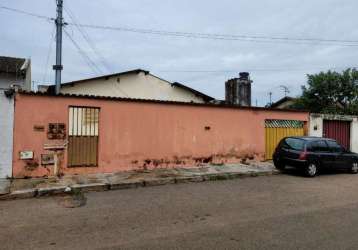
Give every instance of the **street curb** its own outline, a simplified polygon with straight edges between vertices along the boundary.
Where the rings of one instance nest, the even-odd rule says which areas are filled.
[[[126,181],[122,182],[116,183],[111,183],[110,186],[110,190],[118,190],[131,189],[135,189],[141,187],[145,186],[144,185],[143,181]]]
[[[36,189],[24,189],[26,190],[21,190],[15,191],[5,195],[0,196],[0,201],[7,200],[23,199],[34,198],[37,194],[38,190]]]
[[[171,177],[167,178],[157,178],[146,180],[145,179],[143,183],[145,187],[160,186],[170,184],[175,184],[175,178],[170,178]]]
[[[244,173],[240,173],[236,172],[228,173],[199,174],[191,176],[174,177],[164,178],[156,178],[145,180],[140,179],[131,181],[129,179],[122,182],[114,183],[102,183],[80,184],[70,185],[71,190],[87,192],[101,192],[113,190],[135,189],[142,187],[148,187],[161,186],[171,184],[196,183],[208,181],[220,181],[251,177],[269,176],[274,175],[278,175],[281,173],[276,170],[259,172],[252,171]],[[63,186],[54,187],[22,190],[15,191],[4,195],[0,195],[0,201],[11,200],[35,198],[45,197],[66,194],[65,190],[67,187]]]
[[[48,196],[56,195],[64,193],[66,188],[65,186],[60,186],[62,187],[57,187],[43,188],[35,189],[35,195],[39,197]]]
[[[187,183],[192,183],[203,182],[204,180],[202,176],[198,175],[194,176],[182,177],[178,177],[174,178],[176,184]]]
[[[70,186],[72,190],[87,192],[101,192],[110,190],[110,184],[108,183],[93,183],[89,184],[78,184],[72,185]]]

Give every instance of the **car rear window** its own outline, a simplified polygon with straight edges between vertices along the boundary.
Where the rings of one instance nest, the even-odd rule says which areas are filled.
[[[341,152],[343,151],[343,147],[340,145],[335,141],[327,140],[328,145],[332,152]]]
[[[300,151],[304,151],[305,141],[297,138],[288,138],[286,139],[285,140],[286,145],[287,145],[292,149]]]

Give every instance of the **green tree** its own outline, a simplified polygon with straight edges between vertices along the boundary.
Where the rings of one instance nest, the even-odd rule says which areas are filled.
[[[358,114],[358,71],[355,69],[347,69],[341,73],[333,71],[323,72],[308,76],[307,86],[302,86],[302,96],[298,98],[296,102],[293,106],[293,108],[306,109],[315,113],[325,113],[348,114]]]

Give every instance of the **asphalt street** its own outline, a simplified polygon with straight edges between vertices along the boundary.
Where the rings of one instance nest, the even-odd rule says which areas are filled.
[[[326,174],[313,178],[304,178],[292,172],[284,175],[250,178],[224,181],[183,184],[86,194],[87,205],[77,208],[64,208],[61,197],[56,197],[0,202],[0,249],[183,249],[358,249],[358,175],[344,174]]]

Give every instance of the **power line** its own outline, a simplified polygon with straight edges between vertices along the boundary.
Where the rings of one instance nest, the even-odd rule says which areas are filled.
[[[9,11],[18,13],[34,17],[42,19],[49,21],[53,21],[54,19],[50,17],[46,16],[33,13],[17,9],[4,6],[0,6],[0,9],[3,9]]]
[[[86,53],[85,51],[81,49],[81,48],[74,39],[67,31],[65,28],[64,31],[66,35],[70,40],[76,48],[87,64],[95,74],[102,74],[101,70],[98,67]]]
[[[75,26],[78,30],[82,36],[83,38],[88,44],[92,50],[97,56],[99,58],[102,65],[108,72],[112,72],[111,68],[107,62],[106,61],[106,60],[97,48],[95,44],[91,39],[86,30],[81,27],[77,25],[77,21],[75,16],[71,10],[65,6],[64,7],[65,11],[70,18],[73,22]]]
[[[117,31],[156,35],[163,36],[178,37],[198,39],[224,40],[231,41],[251,42],[260,43],[284,43],[316,45],[320,45],[325,44],[325,45],[357,47],[358,45],[358,40],[348,40],[332,39],[310,38],[277,37],[273,36],[252,36],[246,35],[224,34],[204,33],[186,32],[172,31],[149,29],[143,29],[127,27],[106,26],[102,25],[93,25],[74,22],[67,24],[71,25],[86,28]],[[44,16],[13,8],[6,7],[1,5],[0,8],[6,10],[23,14],[43,19],[50,20],[54,20],[50,17]]]
[[[85,52],[81,48],[76,42],[73,38],[67,31],[66,28],[64,31],[65,33],[72,42],[77,49],[78,51],[82,56],[85,60],[89,67],[97,74],[96,70],[99,70],[101,75],[102,73],[98,67]],[[118,86],[118,90],[127,97],[129,97],[129,95],[123,90],[119,87]]]
[[[138,33],[145,34],[149,34],[162,36],[179,37],[199,39],[221,40],[234,41],[250,42],[263,43],[286,43],[301,44],[318,45],[324,43],[325,45],[346,46],[351,46],[355,47],[358,46],[358,40],[340,40],[330,39],[308,38],[299,38],[281,37],[259,36],[237,35],[222,34],[206,33],[182,32],[147,29],[142,29],[125,27],[103,26],[99,25],[81,24],[76,25],[86,28],[116,31]],[[67,23],[70,25],[75,25],[72,23]]]
[[[49,68],[49,62],[52,50],[52,45],[54,41],[55,35],[55,30],[56,26],[53,26],[53,29],[51,33],[51,36],[49,45],[46,59],[46,67],[44,68],[43,83],[45,83],[46,82]]]
[[[89,67],[93,70],[95,74],[97,74],[96,70],[101,70],[98,67],[85,52],[81,48],[76,42],[73,38],[67,31],[65,28],[64,31],[67,36],[71,41],[77,49],[80,54],[85,60]],[[120,88],[117,88],[127,97],[129,97],[129,95],[124,91]],[[98,72],[101,74],[102,74],[102,72]]]
[[[316,67],[308,68],[265,68],[250,68],[242,69],[239,71],[256,72],[279,72],[286,71],[284,72],[291,71],[303,71],[310,72],[308,71],[327,70],[334,70],[352,68],[357,68],[357,66],[346,66],[348,67],[342,66],[338,66],[340,67],[328,67],[314,68]],[[236,73],[240,70],[236,70],[230,69],[228,70],[155,70],[156,72],[169,73]]]

